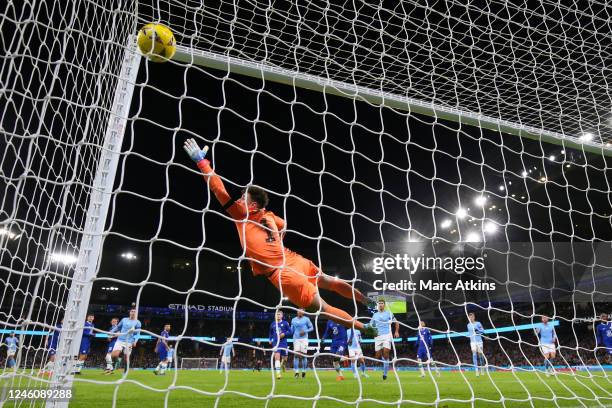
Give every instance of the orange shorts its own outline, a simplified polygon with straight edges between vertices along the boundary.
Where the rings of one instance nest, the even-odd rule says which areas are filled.
[[[316,275],[319,273],[319,269],[312,261],[299,256],[296,260],[287,260],[287,265],[283,268],[277,268],[268,278],[273,285],[282,292],[282,296],[286,296],[291,302],[300,307],[305,308],[309,307],[318,291],[316,283],[317,279]]]

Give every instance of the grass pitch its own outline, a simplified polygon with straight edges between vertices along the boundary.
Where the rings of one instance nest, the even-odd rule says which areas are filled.
[[[382,407],[402,401],[402,406],[420,406],[424,403],[434,405],[438,399],[440,407],[472,407],[471,399],[475,398],[474,407],[500,406],[503,397],[506,407],[567,407],[612,405],[612,375],[605,379],[602,372],[597,373],[602,377],[588,378],[586,373],[563,373],[550,377],[533,373],[512,373],[496,372],[476,378],[473,372],[442,372],[440,377],[419,378],[417,371],[398,371],[398,377],[392,372],[384,383],[380,371],[369,371],[369,378],[362,378],[361,387],[350,371],[345,370],[345,381],[337,382],[333,371],[317,371],[318,381],[313,372],[308,372],[306,379],[294,379],[291,370],[284,373],[282,379],[273,383],[270,372],[231,371],[227,376],[216,371],[172,371],[163,376],[156,376],[150,371],[132,371],[123,381],[120,373],[105,377],[100,371],[86,370],[75,386],[75,394],[70,406],[76,408],[110,407],[115,393],[117,406],[144,408],[163,407],[166,400],[168,406],[185,408],[212,407],[218,401],[218,407],[286,407],[297,408],[313,406],[313,400],[319,396],[317,407],[347,407],[346,403],[355,403],[361,394],[360,407]],[[103,385],[88,382],[92,380],[107,382]],[[219,395],[205,395],[200,392],[215,393]],[[374,399],[388,404],[376,403]],[[260,398],[255,399],[241,393]],[[420,402],[416,405],[409,400]]]
[[[227,377],[217,371],[170,371],[164,376],[156,376],[150,371],[134,370],[124,378],[120,372],[106,377],[99,370],[85,370],[75,383],[71,408],[92,408],[111,407],[115,396],[117,408],[139,408],[172,407],[186,408],[216,407],[288,407],[292,408],[311,407],[318,397],[316,407],[346,407],[360,399],[359,407],[375,407],[398,406],[398,401],[402,401],[401,406],[424,406],[423,404],[445,408],[491,407],[495,406],[516,407],[593,407],[612,406],[612,375],[598,372],[597,377],[589,378],[587,373],[563,373],[549,377],[534,373],[521,373],[495,372],[476,378],[473,372],[442,372],[440,376],[421,378],[413,371],[390,372],[387,380],[383,382],[380,371],[368,371],[370,378],[362,378],[361,386],[349,370],[344,370],[345,381],[337,382],[333,371],[318,371],[317,378],[311,370],[305,379],[294,379],[292,370],[284,373],[282,379],[273,383],[270,372],[231,371]],[[32,404],[39,407],[45,404]]]

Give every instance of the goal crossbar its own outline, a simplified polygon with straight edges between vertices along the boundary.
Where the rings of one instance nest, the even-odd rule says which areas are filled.
[[[577,135],[570,135],[513,122],[469,111],[463,110],[397,94],[310,74],[295,71],[264,63],[245,60],[204,50],[190,48],[182,45],[177,45],[174,61],[221,70],[225,70],[235,73],[265,80],[343,97],[362,100],[374,105],[380,105],[405,111],[434,117],[454,122],[518,136],[597,154],[612,156],[612,148],[595,140],[583,140]]]

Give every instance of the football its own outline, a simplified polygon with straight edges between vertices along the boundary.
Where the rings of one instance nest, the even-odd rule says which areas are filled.
[[[166,26],[158,23],[148,23],[139,30],[137,40],[138,46],[141,52],[149,59],[154,62],[164,62],[172,58],[176,50],[176,45],[173,32]]]

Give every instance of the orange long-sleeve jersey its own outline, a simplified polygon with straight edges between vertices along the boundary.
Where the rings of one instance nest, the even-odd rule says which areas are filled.
[[[204,159],[197,163],[198,167],[202,172],[211,190],[219,202],[235,221],[241,244],[250,263],[254,275],[268,275],[276,269],[284,266],[299,255],[284,247],[280,231],[285,227],[285,221],[271,212],[263,209],[249,213],[244,200],[233,201],[231,197],[227,192],[221,179],[212,169],[208,160]]]

